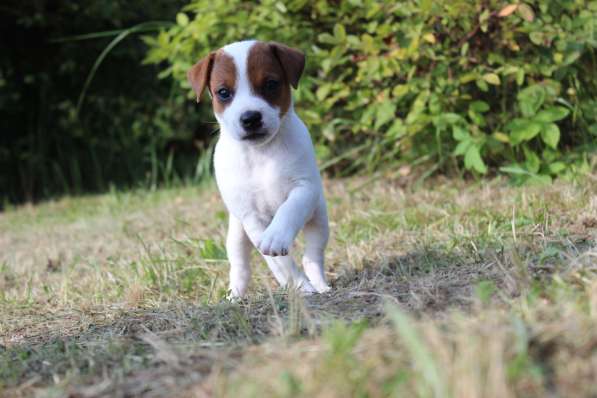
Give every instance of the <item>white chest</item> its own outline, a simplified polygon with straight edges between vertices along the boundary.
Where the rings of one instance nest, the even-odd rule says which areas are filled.
[[[216,180],[224,202],[231,213],[241,219],[248,214],[256,215],[265,222],[269,222],[281,204],[285,201],[294,185],[294,181],[290,158],[287,165],[284,160],[274,154],[267,155],[237,151],[223,143],[218,143],[214,160],[216,173]]]

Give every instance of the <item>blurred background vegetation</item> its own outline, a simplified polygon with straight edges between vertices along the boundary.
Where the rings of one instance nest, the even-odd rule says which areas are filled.
[[[132,2],[89,0],[76,2],[41,0],[3,3],[0,10],[2,53],[0,64],[0,201],[5,204],[60,194],[99,191],[112,187],[149,186],[201,180],[209,171],[209,149],[217,135],[208,100],[196,106],[184,73],[201,57],[224,44],[244,38],[281,41],[307,52],[307,69],[295,97],[298,111],[310,128],[323,169],[332,176],[381,172],[391,176],[400,172],[400,166],[418,167],[424,176],[439,173],[472,176],[505,173],[516,182],[549,182],[555,177],[572,178],[589,170],[589,156],[597,147],[597,1],[526,0],[522,2],[450,0],[409,0],[397,2],[358,0],[328,1],[261,1],[213,0]]]

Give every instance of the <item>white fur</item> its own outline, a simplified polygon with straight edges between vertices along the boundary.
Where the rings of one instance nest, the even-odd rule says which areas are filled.
[[[249,80],[247,74],[247,58],[249,50],[255,42],[254,40],[233,43],[223,47],[224,51],[233,58],[237,71],[237,86],[235,90],[233,101],[227,106],[222,114],[215,114],[216,118],[222,129],[225,128],[229,133],[235,135],[239,140],[244,132],[240,124],[240,116],[244,111],[252,110],[261,112],[262,116],[263,125],[265,129],[271,132],[277,131],[280,126],[280,110],[272,106],[260,97],[256,96],[252,93]]]
[[[250,278],[250,266],[249,262],[251,246],[256,247],[262,254],[278,282],[283,286],[296,286],[306,293],[329,291],[324,274],[324,252],[329,235],[327,213],[320,175],[316,163],[312,142],[307,128],[295,113],[292,105],[282,118],[279,110],[252,93],[246,70],[248,51],[255,42],[239,42],[227,46],[222,49],[233,57],[238,73],[236,90],[232,101],[220,115],[215,114],[220,126],[220,137],[216,146],[214,158],[216,180],[224,202],[230,214],[228,235],[226,245],[230,266],[230,293],[233,298],[245,295]],[[257,110],[262,112],[264,124],[270,135],[260,143],[242,140],[243,131],[239,123],[240,114],[248,110]],[[304,273],[296,266],[290,252],[294,239],[302,229],[305,237],[305,252],[303,258]]]

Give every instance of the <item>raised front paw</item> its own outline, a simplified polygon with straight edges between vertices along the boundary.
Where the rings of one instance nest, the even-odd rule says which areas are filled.
[[[292,243],[292,237],[287,233],[279,231],[274,228],[268,227],[264,232],[259,243],[258,242],[257,248],[263,255],[272,256],[285,256],[289,254],[290,247]]]

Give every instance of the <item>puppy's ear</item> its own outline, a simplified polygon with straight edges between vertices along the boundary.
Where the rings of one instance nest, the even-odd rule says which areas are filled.
[[[198,61],[187,73],[187,77],[192,87],[196,94],[198,103],[202,94],[206,86],[208,86],[215,56],[215,52],[211,52],[205,57]]]
[[[305,63],[305,56],[301,51],[276,42],[268,43],[274,54],[279,61],[286,75],[286,76],[292,87],[297,88],[299,80],[304,69]]]

